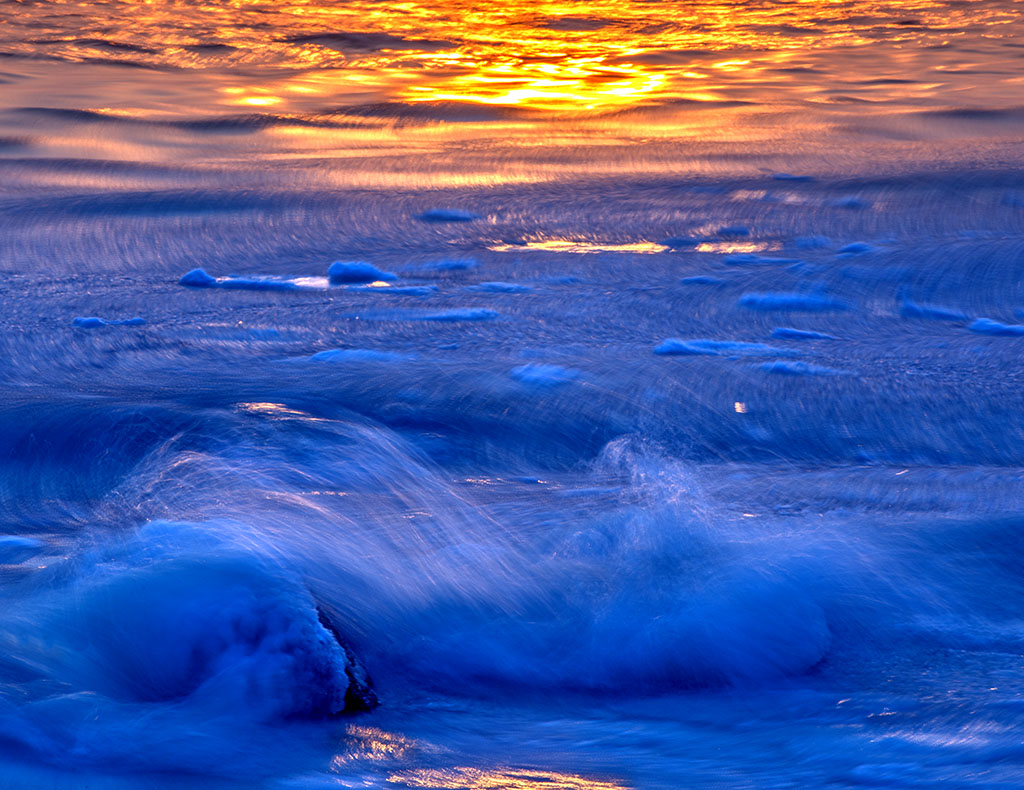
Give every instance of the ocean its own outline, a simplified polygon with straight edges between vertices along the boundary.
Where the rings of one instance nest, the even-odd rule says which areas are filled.
[[[1022,788],[1024,771],[1024,3],[1014,0],[727,2],[380,2],[376,0],[20,0],[0,4],[0,785],[2,790],[435,788],[458,790],[680,790],[692,788]]]

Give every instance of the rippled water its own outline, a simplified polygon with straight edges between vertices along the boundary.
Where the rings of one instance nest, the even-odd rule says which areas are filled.
[[[569,3],[161,2],[24,2],[0,4],[0,780],[2,788],[507,788],[1020,787],[1024,782],[1024,579],[1024,413],[1019,359],[1024,348],[1024,87],[1020,3]]]

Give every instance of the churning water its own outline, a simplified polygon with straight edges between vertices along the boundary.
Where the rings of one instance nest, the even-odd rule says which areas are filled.
[[[1024,34],[1020,2],[673,2],[426,2],[31,1],[0,4],[0,788],[448,788],[465,790],[892,787],[1013,788],[1024,786]]]

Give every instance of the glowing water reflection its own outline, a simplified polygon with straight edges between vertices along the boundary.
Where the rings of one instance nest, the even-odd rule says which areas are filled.
[[[346,739],[350,747],[348,751],[337,755],[332,759],[331,770],[344,772],[349,764],[356,761],[384,761],[405,758],[412,750],[423,746],[415,741],[399,734],[386,731],[376,727],[351,725],[346,728]]]
[[[894,8],[877,0],[774,2],[631,3],[619,0],[580,2],[497,2],[493,0],[457,0],[441,5],[418,0],[394,5],[365,0],[288,0],[270,5],[234,0],[211,0],[205,3],[55,0],[46,4],[0,3],[0,51],[8,55],[97,64],[124,64],[207,74],[209,98],[224,105],[295,110],[363,102],[457,102],[552,111],[595,113],[674,99],[704,101],[763,100],[766,86],[799,101],[828,101],[838,93],[922,99],[944,90],[978,88],[968,73],[972,64],[943,49],[953,36],[982,38],[989,49],[1020,33],[1019,1],[948,3],[937,0],[910,0]],[[989,72],[985,87],[1012,96],[1016,69],[1008,68],[1002,78]],[[252,82],[256,66],[271,80]]]
[[[506,768],[485,770],[462,767],[442,770],[416,770],[393,774],[388,782],[411,788],[430,788],[441,790],[625,790],[626,786],[616,783],[585,778],[577,775],[529,770],[519,770]]]
[[[764,242],[701,242],[695,245],[694,250],[700,252],[726,254],[744,254],[755,253],[774,249],[778,249],[781,245]]]
[[[548,239],[515,244],[504,243],[490,246],[489,249],[499,252],[537,251],[581,254],[606,252],[650,254],[668,251],[669,247],[657,243],[647,242],[622,243],[618,244],[593,242],[582,240],[558,239]]]

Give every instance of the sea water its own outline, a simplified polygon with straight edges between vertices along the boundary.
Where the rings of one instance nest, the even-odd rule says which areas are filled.
[[[676,2],[424,3],[81,0],[0,4],[0,788],[416,788],[616,790],[627,788],[1019,787],[1024,785],[1024,378],[1024,35],[1021,2]]]

